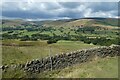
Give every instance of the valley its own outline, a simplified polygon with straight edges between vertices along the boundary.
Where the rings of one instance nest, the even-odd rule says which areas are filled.
[[[69,53],[75,51],[84,49],[88,49],[96,47],[106,46],[115,45],[120,45],[120,37],[119,39],[120,32],[120,28],[118,25],[118,19],[112,18],[84,18],[82,19],[70,19],[41,21],[34,21],[14,20],[4,20],[2,21],[2,25],[0,25],[1,32],[0,33],[1,37],[0,39],[1,43],[0,44],[2,47],[2,64],[10,66],[8,65],[24,64],[29,61],[36,59],[43,59],[46,57]],[[82,64],[77,64],[74,66],[68,67],[64,69],[60,70],[50,71],[42,73],[35,75],[36,77],[40,76],[41,77],[68,77],[66,78],[73,77],[89,77],[116,77],[118,68],[117,66],[118,64],[117,62],[118,58],[116,57],[112,57],[102,59],[101,58],[91,62],[87,62]],[[19,71],[9,70],[3,74],[3,78],[10,77],[29,77],[25,75],[24,76],[23,71]],[[97,72],[96,73],[97,70],[104,73],[104,72],[107,74],[113,72],[113,74],[107,75],[103,75],[96,74]],[[8,73],[9,74],[13,72],[17,73],[15,74],[11,74],[9,77]],[[93,69],[97,69],[94,72]],[[91,64],[92,65],[94,66],[92,68]],[[107,64],[106,66],[103,64]],[[105,68],[109,66],[109,68]],[[78,73],[75,72],[78,71]]]

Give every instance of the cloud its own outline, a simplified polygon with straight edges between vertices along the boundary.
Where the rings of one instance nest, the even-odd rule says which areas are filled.
[[[107,11],[114,10],[118,10],[118,3],[116,2],[96,2],[92,3],[87,3],[87,7],[93,8],[91,9],[96,12],[101,11]]]
[[[62,19],[67,18],[65,19],[74,18],[93,17],[116,17],[118,12],[118,6],[117,2],[89,2],[91,3],[85,2],[4,2],[2,6],[2,16],[6,18],[19,18],[33,20],[31,19],[36,20],[34,19],[38,20],[55,19]]]
[[[82,4],[80,2],[76,3],[78,2],[60,2],[60,5],[63,7],[73,9],[71,8],[76,8]]]
[[[106,16],[110,18],[114,18],[112,17],[116,18],[118,16],[112,15],[116,12],[114,11],[102,12],[102,11],[91,13],[91,9],[88,13],[84,14],[85,17],[101,17],[101,16],[105,18]]]
[[[2,0],[5,2],[119,2],[119,0],[108,0],[110,1],[106,0]]]

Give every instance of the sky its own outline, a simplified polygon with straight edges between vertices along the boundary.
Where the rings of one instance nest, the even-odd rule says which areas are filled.
[[[24,2],[23,0],[23,2],[17,1],[19,2],[15,1],[12,2],[8,1],[3,1],[1,6],[1,3],[0,5],[2,8],[2,16],[1,16],[2,18],[11,19],[17,19],[34,20],[48,20],[65,19],[70,19],[79,18],[92,17],[96,17],[113,18],[117,18],[118,16],[118,2],[76,2],[73,0],[74,1],[66,2],[59,2],[55,1],[51,2],[39,2],[31,1],[33,2],[28,1]]]

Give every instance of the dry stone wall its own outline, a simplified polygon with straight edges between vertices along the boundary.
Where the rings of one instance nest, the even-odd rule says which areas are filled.
[[[41,60],[37,59],[32,61],[27,62],[25,65],[21,65],[24,70],[28,72],[35,73],[37,73],[38,71],[38,73],[48,70],[61,69],[66,67],[69,66],[79,63],[81,63],[92,60],[93,59],[96,57],[101,57],[103,58],[107,56],[113,57],[114,56],[119,56],[120,54],[120,46],[116,45],[112,46],[114,45],[107,47],[92,48],[94,49],[80,50],[64,54],[57,55],[49,57],[43,58],[45,59],[39,59]]]

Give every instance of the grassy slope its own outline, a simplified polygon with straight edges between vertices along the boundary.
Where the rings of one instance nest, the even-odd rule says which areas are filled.
[[[58,70],[48,71],[42,73],[36,74],[32,74],[32,75],[28,73],[27,74],[21,70],[17,69],[17,70],[10,69],[6,70],[8,71],[3,73],[3,78],[21,78],[30,77],[35,78],[33,77],[40,78],[117,78],[118,76],[118,57],[108,57],[106,58],[97,58],[93,61],[80,64],[77,64],[73,66],[67,67],[63,69]]]
[[[107,57],[109,58],[100,59],[102,58],[95,59],[94,61],[88,62],[81,64],[79,64],[69,67],[66,68],[61,70],[57,70],[41,73],[43,74],[36,75],[40,77],[44,77],[59,78],[117,78],[118,76],[118,57],[111,57],[113,58]]]
[[[71,35],[78,35],[74,33],[76,32],[70,30],[69,27],[72,27],[73,29],[73,25],[75,26],[86,25],[90,26],[88,25],[93,26],[98,26],[111,29],[115,29],[119,27],[115,26],[110,25],[113,23],[114,25],[118,22],[117,21],[116,19],[107,19],[103,20],[89,19],[81,19],[77,20],[72,20],[68,22],[64,21],[58,21],[60,20],[56,21],[46,21],[42,23],[46,24],[50,24],[55,26],[50,26],[53,27],[57,30],[56,31],[52,31],[52,33],[49,31],[45,31],[40,34],[46,34],[52,36],[53,36],[53,32],[54,33],[57,35],[64,35],[64,33],[66,33],[70,32]],[[98,36],[99,38],[99,36],[104,37],[110,37],[112,35],[114,37],[119,37],[117,36],[116,36],[115,32],[119,32],[116,30],[111,30],[107,31],[106,35],[105,32],[106,31],[101,30],[103,31],[95,31],[97,32],[101,33],[99,34],[101,35],[95,34],[86,33],[88,34],[79,33],[82,34],[84,36],[89,36],[94,37]],[[33,31],[29,32],[25,30],[20,30],[22,31],[17,30],[16,32],[14,30],[14,33],[18,33],[22,32],[24,32],[19,35],[20,36],[28,35],[31,36],[33,34],[40,33],[37,31]],[[64,28],[63,32],[61,32],[57,29],[60,27],[56,27],[58,26],[60,26],[64,27]],[[9,21],[7,22],[6,20],[6,23],[20,22],[21,21],[16,21],[12,20],[14,21]],[[5,33],[7,33],[7,31],[2,32]],[[56,26],[56,23],[58,25]],[[3,25],[4,27],[6,26],[4,25]],[[29,27],[31,26],[26,26]],[[10,27],[9,25],[8,27]],[[1,32],[0,34],[2,34]],[[115,33],[112,33],[113,32]]]
[[[118,22],[118,21],[119,20],[110,18],[102,19],[98,19],[93,18],[89,19],[76,19],[70,20],[72,19],[66,20],[59,20],[53,21],[47,20],[49,21],[34,22],[30,21],[32,22],[27,22],[29,23],[33,23],[40,24],[40,23],[46,26],[50,26],[59,27],[59,26],[66,27],[72,27],[73,25],[76,26],[85,25],[89,25],[98,24],[100,27],[100,25],[103,26],[107,26],[108,25],[114,27],[112,26],[117,26]],[[4,26],[9,26],[12,25],[10,26],[16,25],[17,26],[23,24],[21,23],[25,23],[25,21],[21,20],[3,20],[4,23],[5,21]]]
[[[65,26],[70,27],[74,26],[87,25],[88,23],[92,24],[93,20],[89,19],[79,19],[81,20],[70,21],[72,22],[65,23],[62,25],[60,26]]]
[[[46,42],[47,41],[41,41],[31,42],[33,41],[29,42],[13,41],[15,40],[11,41],[4,41],[3,43],[9,44],[13,44],[12,43],[21,45],[24,44],[30,44],[34,46],[24,46],[20,47],[12,46],[2,46],[2,56],[3,64],[11,64],[24,63],[30,60],[39,58],[43,58],[47,56],[49,56],[49,49],[51,46],[51,53],[52,53],[51,55],[57,54],[64,53],[80,49],[95,47],[95,45],[91,45],[76,41],[58,41],[57,43],[48,45]]]
[[[93,18],[94,19],[90,18],[92,19],[84,19],[72,20],[68,22],[62,21],[56,20],[58,21],[48,21],[47,23],[47,20],[44,24],[44,25],[49,26],[50,25],[51,26],[58,27],[62,26],[63,27],[70,27],[83,25],[86,26],[84,25],[89,26],[97,26],[105,28],[111,29],[116,27],[116,29],[118,25],[118,21],[119,20],[110,18],[102,19],[97,18],[99,19]]]
[[[5,23],[2,25],[7,26],[12,26],[16,25],[17,26],[22,24],[23,22],[24,24],[24,21],[20,19],[17,19],[13,20],[3,20],[1,21]]]

